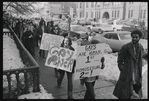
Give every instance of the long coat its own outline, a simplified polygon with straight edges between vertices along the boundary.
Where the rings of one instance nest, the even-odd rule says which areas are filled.
[[[131,84],[132,78],[133,68],[136,64],[136,58],[133,51],[133,46],[132,42],[130,42],[123,46],[122,47],[118,54],[118,65],[120,72],[119,80],[118,80],[114,90],[113,93],[117,98],[122,99],[130,99],[131,95]],[[138,51],[139,55],[138,60],[139,58],[138,65],[140,73],[139,81],[141,85],[141,87],[138,94],[140,97],[141,98],[143,94],[142,93],[142,58],[143,58],[145,54],[144,51],[143,47],[139,42],[139,46]],[[122,66],[122,68],[119,67]]]

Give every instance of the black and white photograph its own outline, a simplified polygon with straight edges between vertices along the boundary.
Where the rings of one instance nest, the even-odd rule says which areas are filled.
[[[148,2],[90,2],[54,2],[43,1],[45,2],[37,1],[3,1],[3,75],[3,99],[148,99]]]

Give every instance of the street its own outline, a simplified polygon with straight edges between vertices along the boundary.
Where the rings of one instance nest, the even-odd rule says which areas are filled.
[[[35,59],[40,66],[39,70],[40,72],[40,84],[42,84],[47,91],[47,92],[52,94],[56,99],[67,99],[67,78],[65,74],[62,84],[62,86],[63,87],[59,88],[56,87],[57,83],[57,78],[55,76],[54,72],[54,68],[48,67],[44,65],[46,58],[39,57],[38,52],[39,51],[36,51],[35,54],[36,54]],[[108,81],[106,81],[100,78],[98,81],[96,81],[94,89],[95,88],[96,99],[118,99],[112,95],[112,93],[114,88],[114,84]],[[83,99],[84,95],[86,90],[85,85],[83,87],[80,83],[80,80],[75,80],[73,85],[73,89],[74,99]],[[36,49],[34,50],[38,50],[36,46]]]

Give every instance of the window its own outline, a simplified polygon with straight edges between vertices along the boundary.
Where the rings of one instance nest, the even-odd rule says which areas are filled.
[[[88,2],[86,2],[86,8],[88,8]]]
[[[118,39],[118,38],[117,34],[113,33],[109,34],[109,39],[119,40]]]
[[[100,20],[100,10],[99,12],[99,16],[98,16]]]
[[[146,10],[144,10],[144,14],[143,17],[145,20],[146,16]]]
[[[119,10],[117,13],[117,17],[119,17]]]
[[[131,10],[131,17],[133,17],[133,10]]]
[[[129,2],[129,4],[133,4],[133,2]]]
[[[108,39],[109,39],[109,34],[105,34],[104,37]]]
[[[93,17],[93,11],[91,11],[91,17]]]
[[[88,17],[88,12],[86,12],[86,17]]]
[[[116,10],[115,12],[115,19],[116,17]]]
[[[82,12],[80,12],[80,17],[81,19]]]
[[[82,3],[80,3],[80,8],[82,8]]]
[[[143,9],[142,11],[141,9],[140,18],[142,18]]]
[[[112,19],[114,16],[114,11],[112,11]]]
[[[94,7],[94,2],[92,2],[91,5],[91,7]]]
[[[130,18],[130,11],[129,9],[128,18]]]

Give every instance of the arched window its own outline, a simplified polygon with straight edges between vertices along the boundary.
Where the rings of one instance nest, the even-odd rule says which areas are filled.
[[[130,7],[129,10],[128,14],[128,18],[134,17],[133,16],[133,7]]]

